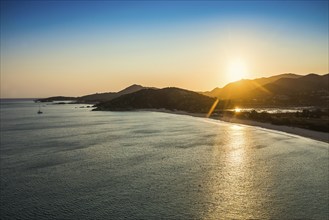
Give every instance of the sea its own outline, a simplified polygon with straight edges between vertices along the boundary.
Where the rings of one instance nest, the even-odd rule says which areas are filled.
[[[86,105],[41,103],[42,114],[37,114],[40,105],[30,100],[1,100],[0,195],[0,219],[189,219],[329,219],[329,145],[325,143],[286,133],[254,127],[189,116],[147,111],[121,112],[92,111]]]

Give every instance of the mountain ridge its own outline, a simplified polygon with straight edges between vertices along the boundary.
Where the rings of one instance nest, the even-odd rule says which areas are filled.
[[[253,79],[244,79],[226,84],[224,87],[220,88],[217,87],[212,90],[208,92],[201,92],[201,94],[207,95],[212,97],[216,97],[224,99],[234,98],[235,95],[231,96],[232,92],[233,91],[239,89],[240,93],[244,93],[248,90],[256,88],[277,80],[283,78],[298,78],[303,76],[291,73],[285,73],[283,74],[276,75],[269,77],[264,77]]]
[[[190,112],[207,113],[215,101],[217,99],[203,95],[196,92],[174,87],[169,87],[161,89],[154,89],[150,88],[141,90],[134,93],[123,95],[115,99],[105,102],[100,103],[95,105],[96,110],[124,111],[130,110],[145,109],[165,109],[174,111],[176,110]]]
[[[108,101],[123,95],[131,93],[147,88],[152,88],[150,87],[145,87],[137,84],[133,84],[117,92],[113,92],[97,93],[81,96],[79,97],[73,97],[57,96],[45,98],[43,98],[35,100],[37,102],[48,102],[59,101],[68,100],[75,101],[78,103],[92,103],[94,104],[99,102]]]
[[[312,73],[307,75],[300,75],[289,73],[272,76],[253,79],[245,79],[230,83],[221,88],[216,88],[209,92],[198,92],[198,94],[204,95],[213,98],[217,98],[222,101],[221,106],[231,106],[236,105],[250,107],[265,106],[269,106],[273,107],[278,106],[293,106],[324,105],[329,104],[329,74],[321,75]],[[69,99],[74,100],[78,103],[96,104],[111,101],[129,94],[133,94],[140,91],[147,90],[145,94],[149,97],[151,97],[150,92],[155,94],[157,90],[166,91],[166,90],[150,87],[146,87],[134,84],[117,92],[99,93],[77,97],[53,97],[36,100],[39,101],[50,101],[67,100]],[[179,100],[184,101],[179,95],[182,91],[195,92],[173,87],[167,87],[166,89],[170,88],[178,94]],[[167,94],[158,95],[163,99],[167,96],[175,94],[172,91]],[[130,103],[126,100],[128,105],[132,104]],[[153,99],[152,101],[153,105],[155,102]],[[146,98],[144,102],[148,102]],[[191,98],[193,96],[186,96]]]
[[[149,87],[144,87],[140,85],[134,84],[132,85],[127,87],[117,92],[98,93],[93,94],[89,95],[82,96],[77,99],[77,101],[81,103],[85,102],[87,103],[94,102],[94,103],[112,100],[113,99],[119,97],[119,96],[131,93],[136,92],[142,89],[148,88]]]

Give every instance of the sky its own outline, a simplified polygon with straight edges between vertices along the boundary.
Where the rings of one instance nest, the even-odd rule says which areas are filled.
[[[1,1],[1,98],[38,98],[58,95],[79,96],[100,92],[118,91],[132,84],[162,88],[172,86],[198,91],[208,91],[241,78],[256,78],[285,73],[294,73],[304,75],[310,73],[325,74],[329,72],[328,13],[328,1],[267,1],[262,1],[17,1]]]

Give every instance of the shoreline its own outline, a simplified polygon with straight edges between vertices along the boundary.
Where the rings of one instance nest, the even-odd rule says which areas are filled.
[[[219,119],[214,120],[218,120],[231,123],[239,124],[257,127],[282,132],[299,136],[312,139],[318,141],[329,143],[329,133],[311,130],[297,127],[292,127],[284,125],[275,125],[268,123],[260,122],[249,120],[238,119],[233,117],[232,118],[228,117],[223,117]]]
[[[277,131],[295,135],[303,137],[312,139],[318,141],[329,143],[329,133],[311,130],[297,127],[292,127],[284,125],[275,125],[268,123],[260,122],[251,120],[239,119],[234,117],[230,117],[224,116],[225,117],[217,118],[210,117],[207,119],[211,119],[225,122],[244,125],[262,128]],[[146,111],[166,113],[172,114],[193,116],[191,117],[207,118],[206,114],[198,113],[190,113],[182,111],[172,111],[164,109],[140,109],[136,111]]]

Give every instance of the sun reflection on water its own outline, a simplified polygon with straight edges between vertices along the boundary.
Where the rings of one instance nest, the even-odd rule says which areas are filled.
[[[261,207],[262,201],[262,195],[254,182],[254,174],[252,164],[250,141],[248,135],[250,131],[245,127],[237,125],[231,125],[228,130],[228,132],[224,145],[220,145],[214,146],[213,156],[213,160],[217,161],[217,165],[218,169],[215,169],[210,178],[212,182],[209,182],[209,199],[212,205],[208,208],[208,212],[204,219],[248,219],[261,216],[266,217],[266,211]]]

